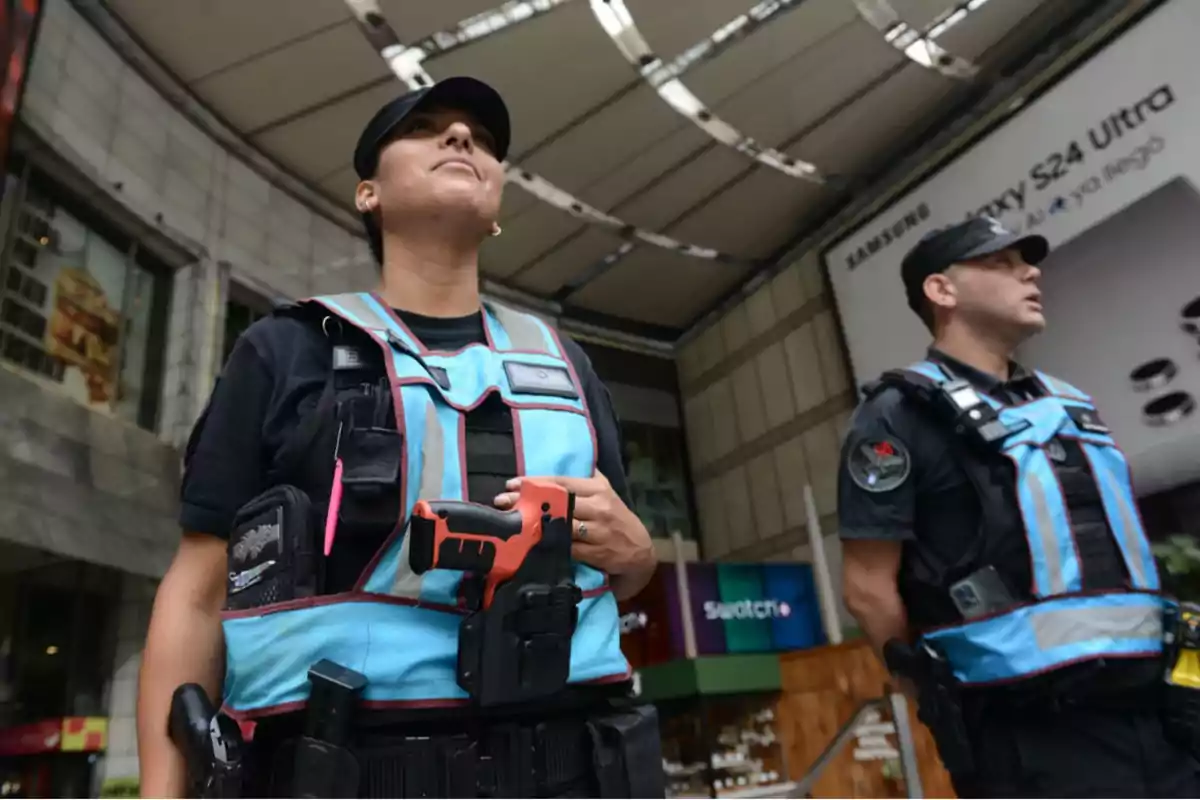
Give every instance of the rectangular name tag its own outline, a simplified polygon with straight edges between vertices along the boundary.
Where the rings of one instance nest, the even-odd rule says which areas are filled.
[[[1109,434],[1110,430],[1102,421],[1096,411],[1076,406],[1068,406],[1066,409],[1068,414],[1072,419],[1080,430],[1087,432],[1102,434]]]
[[[333,370],[351,370],[364,369],[367,365],[367,361],[365,356],[359,348],[345,345],[338,345],[333,348]]]
[[[515,393],[552,396],[578,400],[579,395],[567,368],[515,362],[506,362],[504,366],[511,390]]]

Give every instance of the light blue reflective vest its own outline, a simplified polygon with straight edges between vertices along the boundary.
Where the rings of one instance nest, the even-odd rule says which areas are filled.
[[[227,653],[224,698],[227,711],[246,718],[293,710],[303,704],[308,694],[307,669],[321,659],[329,659],[368,677],[363,700],[371,707],[436,705],[467,700],[455,679],[459,626],[465,612],[458,604],[461,572],[437,569],[418,576],[409,567],[407,517],[417,500],[466,500],[465,413],[495,391],[513,411],[515,441],[520,474],[590,477],[595,469],[596,441],[579,381],[556,333],[540,319],[491,303],[483,309],[488,345],[475,344],[453,353],[429,352],[377,296],[361,293],[313,298],[333,316],[367,333],[383,350],[404,450],[401,477],[404,518],[353,591],[225,614],[223,622]],[[571,648],[570,683],[615,681],[628,677],[629,666],[620,649],[618,607],[602,572],[576,563],[574,580],[584,593]]]
[[[1101,657],[1153,656],[1162,652],[1162,614],[1164,606],[1157,569],[1137,508],[1127,461],[1097,415],[1091,399],[1064,381],[1037,372],[1047,396],[1011,406],[979,392],[1012,433],[994,446],[1015,465],[1016,491],[1031,557],[1034,601],[997,614],[926,632],[923,640],[945,658],[963,684],[982,684],[1019,680],[1074,663]],[[1084,593],[1080,559],[1073,539],[1066,500],[1046,448],[1055,437],[1078,440],[1097,482],[1107,521],[1127,568],[1131,588]],[[952,378],[940,366],[927,360],[907,369],[942,386]]]

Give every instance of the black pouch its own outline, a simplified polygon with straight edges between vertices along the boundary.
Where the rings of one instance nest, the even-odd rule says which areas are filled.
[[[342,484],[344,493],[338,520],[352,527],[393,527],[400,516],[400,496],[399,489],[403,439],[397,431],[383,428],[360,428],[350,430],[344,434],[339,447],[339,455],[343,464]]]
[[[600,798],[663,798],[665,794],[665,780],[662,763],[661,739],[657,710],[653,705],[641,705],[590,718],[587,723],[593,746],[593,760]]]
[[[387,380],[365,386],[339,401],[337,414],[341,432],[337,445],[337,454],[343,465],[343,497],[338,519],[350,528],[373,531],[394,528],[401,513],[399,489],[404,442],[402,435],[387,423],[392,413],[392,396]]]
[[[312,505],[308,495],[291,485],[279,485],[271,488],[252,499],[236,515],[228,546],[227,610],[244,610],[312,596],[316,593],[317,576],[316,549],[316,527]]]

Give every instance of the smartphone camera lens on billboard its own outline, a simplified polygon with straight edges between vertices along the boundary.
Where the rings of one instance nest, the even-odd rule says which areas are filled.
[[[1178,372],[1177,366],[1172,360],[1165,358],[1159,358],[1144,363],[1131,372],[1130,379],[1135,391],[1140,392],[1147,392],[1159,389],[1171,382]]]
[[[1143,407],[1143,418],[1148,425],[1159,427],[1174,424],[1194,413],[1196,406],[1195,398],[1187,392],[1177,391],[1162,396],[1151,401]]]

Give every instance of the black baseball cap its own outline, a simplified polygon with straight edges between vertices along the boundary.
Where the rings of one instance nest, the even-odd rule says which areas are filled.
[[[1009,249],[1017,249],[1026,263],[1037,266],[1049,253],[1049,242],[1040,235],[1022,236],[1006,229],[998,220],[987,216],[979,216],[958,224],[937,229],[926,234],[906,255],[902,263],[901,272],[910,308],[919,313],[924,296],[923,283],[926,277],[944,271],[954,264],[981,258]]]
[[[360,179],[372,178],[376,170],[380,151],[388,143],[395,128],[413,111],[419,107],[438,107],[459,109],[470,113],[492,134],[496,144],[496,157],[502,161],[506,158],[511,138],[510,119],[506,105],[498,92],[486,83],[471,77],[452,77],[438,82],[429,87],[409,92],[392,100],[379,109],[366,125],[354,149],[353,162],[355,170]]]

